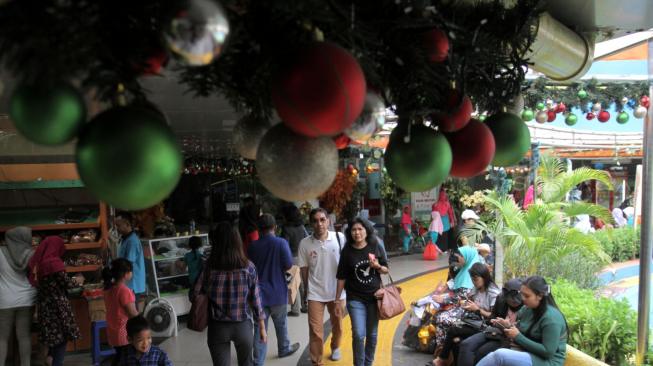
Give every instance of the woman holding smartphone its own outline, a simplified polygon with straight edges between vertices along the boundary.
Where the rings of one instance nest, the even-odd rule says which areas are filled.
[[[517,315],[517,324],[512,324],[502,319],[498,319],[493,322],[504,328],[505,335],[512,341],[511,349],[500,349],[489,354],[476,365],[481,366],[503,365],[508,366],[563,366],[566,356],[566,343],[568,335],[568,327],[564,316],[558,308],[551,293],[551,288],[541,276],[532,276],[525,280],[521,288],[521,293],[524,305]]]
[[[360,218],[356,218],[350,223],[346,232],[347,243],[341,252],[337,275],[338,281],[336,299],[340,299],[343,290],[346,290],[347,300],[347,309],[351,318],[353,338],[352,345],[354,360],[354,366],[369,366],[373,364],[377,339],[378,320],[377,303],[374,293],[382,286],[381,275],[388,273],[387,256],[383,247],[378,244],[372,230],[365,221]],[[337,306],[336,311],[343,311],[341,306]]]

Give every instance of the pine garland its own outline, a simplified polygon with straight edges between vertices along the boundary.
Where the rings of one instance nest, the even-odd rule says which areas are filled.
[[[548,98],[556,103],[563,102],[569,111],[572,108],[579,108],[584,114],[591,110],[593,104],[600,103],[604,109],[610,107],[613,103],[617,111],[621,111],[625,108],[634,109],[638,106],[641,96],[648,95],[648,83],[643,81],[620,83],[612,82],[602,83],[595,79],[573,83],[568,85],[563,85],[551,84],[546,78],[538,78],[528,83],[523,93],[526,108],[535,109],[537,103],[544,103]],[[577,94],[583,89],[587,94],[586,98],[581,99]],[[624,105],[621,100],[625,97],[628,98],[628,102]]]
[[[191,92],[200,96],[223,95],[235,109],[269,118],[273,115],[270,97],[270,76],[291,51],[314,40],[316,34],[351,51],[363,68],[370,88],[381,92],[387,103],[394,106],[402,121],[424,119],[445,106],[451,84],[470,96],[479,109],[491,112],[503,109],[519,93],[528,63],[524,56],[533,40],[533,25],[542,9],[538,0],[521,1],[506,9],[502,1],[471,2],[424,0],[388,0],[353,2],[341,0],[265,1],[223,0],[222,4],[230,21],[231,32],[225,50],[219,59],[206,67],[176,66],[181,75],[180,82]],[[118,84],[123,84],[131,97],[144,98],[144,91],[139,79],[139,70],[152,55],[165,49],[164,34],[175,15],[187,7],[188,0],[16,0],[2,6],[0,16],[0,64],[21,80],[46,83],[61,79],[79,80],[85,91],[94,90],[97,99],[114,102]],[[420,34],[437,27],[449,34],[450,46],[449,58],[439,65],[428,62]]]

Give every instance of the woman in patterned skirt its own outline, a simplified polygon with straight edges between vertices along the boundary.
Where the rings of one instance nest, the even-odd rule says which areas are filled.
[[[79,338],[79,331],[66,290],[83,284],[83,277],[69,277],[65,271],[65,267],[62,257],[65,251],[64,241],[60,237],[51,236],[43,239],[29,263],[30,274],[29,278],[31,283],[38,289],[37,302],[37,312],[40,328],[39,341],[48,348],[48,358],[52,366],[62,366],[67,342]]]

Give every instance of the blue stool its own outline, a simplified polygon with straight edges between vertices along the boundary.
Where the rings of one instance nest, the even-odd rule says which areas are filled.
[[[91,346],[92,366],[100,366],[103,357],[107,357],[115,354],[114,348],[102,350],[100,340],[100,333],[101,329],[108,327],[106,321],[93,321],[91,327]]]

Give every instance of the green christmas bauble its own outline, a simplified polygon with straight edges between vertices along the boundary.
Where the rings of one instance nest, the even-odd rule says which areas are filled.
[[[495,139],[496,147],[495,156],[492,165],[497,166],[509,166],[517,164],[524,156],[530,148],[530,133],[526,124],[517,116],[510,113],[503,112],[490,116],[485,122],[492,132]]]
[[[82,96],[73,86],[63,81],[50,86],[21,84],[14,90],[9,103],[9,114],[14,123],[16,128],[24,137],[33,142],[44,145],[61,145],[73,139],[77,134],[86,117],[86,107]]]
[[[441,184],[448,177],[452,163],[452,150],[444,135],[422,125],[415,125],[410,127],[410,135],[406,125],[399,125],[391,134],[384,158],[388,173],[394,182],[404,190],[412,192],[421,192],[429,190]]]
[[[545,103],[541,102],[539,102],[536,104],[536,108],[541,111],[541,110],[545,110],[546,108],[546,107]]]
[[[485,119],[488,117],[484,114],[482,114],[478,116],[478,120],[482,122],[486,120]]]
[[[78,172],[86,187],[101,200],[121,209],[136,210],[148,208],[160,202],[168,196],[176,186],[182,169],[182,156],[174,134],[162,118],[144,108],[136,107],[118,107],[106,111],[98,115],[81,129],[76,149],[76,159]]]
[[[588,93],[583,89],[582,89],[578,91],[577,96],[581,99],[586,99],[588,97]]]
[[[623,111],[619,113],[617,117],[617,122],[620,124],[624,124],[628,122],[629,118],[629,116],[627,112]]]
[[[525,109],[522,113],[521,116],[522,120],[528,122],[533,120],[535,115],[534,114],[533,110],[529,109]]]
[[[570,113],[566,116],[565,121],[566,125],[571,126],[575,125],[577,123],[578,119],[578,118],[575,114],[571,113]]]

